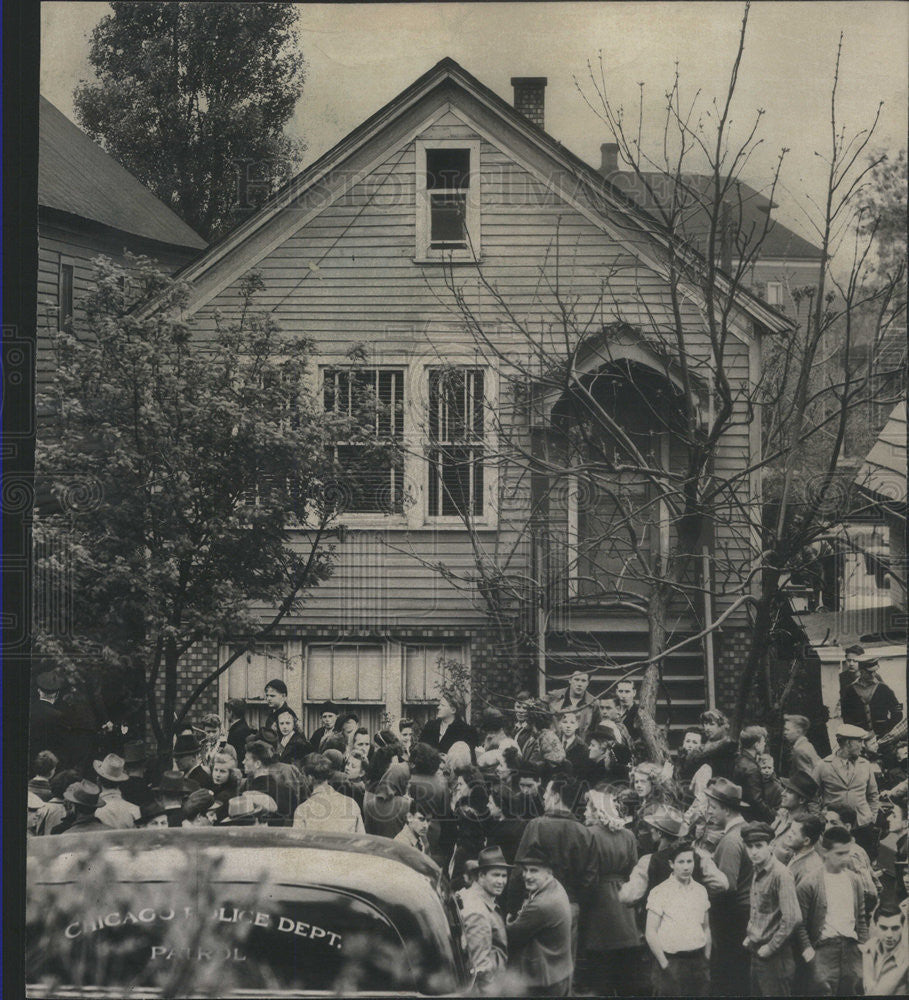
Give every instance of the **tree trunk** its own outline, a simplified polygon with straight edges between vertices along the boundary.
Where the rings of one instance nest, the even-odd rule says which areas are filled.
[[[656,707],[661,667],[661,661],[648,663],[644,673],[640,691],[639,704],[639,715],[648,759],[661,765],[668,757],[668,749],[666,743],[655,722]],[[667,596],[663,587],[658,585],[653,587],[648,603],[648,659],[661,655],[666,647],[666,612]]]
[[[764,582],[763,592],[757,603],[757,612],[751,636],[751,642],[747,658],[740,676],[734,712],[730,727],[730,734],[736,739],[743,725],[748,698],[757,675],[763,670],[769,650],[772,615],[780,574],[772,571]]]

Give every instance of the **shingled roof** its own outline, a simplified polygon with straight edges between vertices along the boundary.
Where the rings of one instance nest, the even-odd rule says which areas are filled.
[[[206,242],[150,191],[42,96],[40,100],[38,194],[39,206],[64,212],[131,234],[174,246],[196,249],[206,248]]]

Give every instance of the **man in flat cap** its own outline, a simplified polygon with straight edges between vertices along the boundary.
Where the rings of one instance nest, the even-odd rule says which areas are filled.
[[[536,844],[522,845],[515,862],[520,866],[527,896],[516,914],[506,919],[509,953],[509,964],[522,978],[522,996],[569,996],[574,968],[572,957],[572,914],[567,892],[554,876],[549,855]]]
[[[756,996],[790,996],[795,970],[795,964],[790,938],[802,919],[793,874],[773,856],[773,831],[768,823],[751,821],[742,828],[741,836],[754,872],[750,892],[750,911],[744,943],[751,955],[751,993]]]
[[[861,756],[865,742],[870,733],[851,724],[843,724],[835,731],[838,749],[823,760],[818,767],[816,775],[825,807],[847,805],[856,811],[856,822],[854,834],[856,842],[865,849],[873,860],[876,856],[877,841],[875,824],[879,808],[879,798],[877,784],[870,762]]]
[[[858,678],[841,693],[843,722],[871,731],[878,737],[886,735],[903,717],[902,707],[892,689],[882,681],[877,671],[879,662],[876,657],[865,655],[858,660]]]

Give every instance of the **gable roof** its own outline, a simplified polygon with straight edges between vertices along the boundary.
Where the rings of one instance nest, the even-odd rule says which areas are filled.
[[[205,240],[46,99],[41,95],[39,107],[39,140],[38,195],[39,206],[57,210],[131,234],[175,246],[198,250],[207,247]]]
[[[570,171],[602,202],[632,222],[655,242],[663,242],[664,236],[660,223],[624,193],[612,185],[596,170],[582,160],[447,56],[357,127],[333,147],[289,181],[254,214],[229,233],[199,258],[180,271],[177,276],[184,281],[193,282],[262,228],[265,224],[315,185],[348,157],[432,91],[446,83],[451,83],[465,91],[533,142],[560,165]],[[742,288],[736,291],[736,301],[742,309],[763,327],[775,333],[792,330],[793,321]]]
[[[887,504],[905,506],[907,499],[907,406],[905,398],[895,406],[888,420],[865,459],[854,481],[865,492]]]
[[[765,237],[761,241],[757,259],[780,259],[788,262],[805,261],[815,262],[821,259],[822,254],[820,249],[776,220],[772,220]],[[742,181],[736,180],[733,191],[727,199],[735,226],[744,236],[752,233],[759,236],[773,207],[768,197]],[[617,169],[603,174],[611,184],[650,213],[659,218],[659,192],[664,189],[666,176],[658,172],[643,171],[641,177],[632,171]],[[686,207],[683,229],[689,239],[696,244],[700,237],[705,237],[709,228],[709,215],[700,203],[701,196],[712,197],[713,177],[695,173],[682,173],[679,178],[681,189],[691,193],[691,207]]]

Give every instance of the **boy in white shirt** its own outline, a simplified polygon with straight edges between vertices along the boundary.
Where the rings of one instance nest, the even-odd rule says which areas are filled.
[[[691,844],[683,841],[673,846],[669,854],[670,876],[650,891],[647,902],[646,942],[654,956],[653,987],[655,996],[696,996],[709,994],[709,963],[711,940],[708,916],[710,903],[706,889],[692,878],[695,861],[694,849]]]

